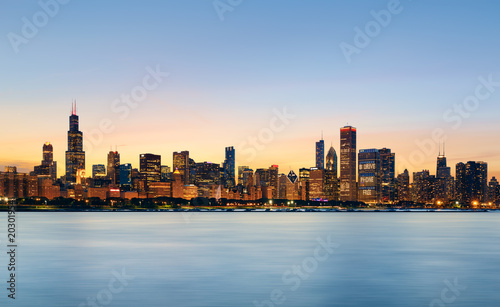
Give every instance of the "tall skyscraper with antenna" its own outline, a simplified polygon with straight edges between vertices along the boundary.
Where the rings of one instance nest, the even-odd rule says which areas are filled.
[[[75,183],[76,181],[78,172],[85,169],[85,153],[83,150],[83,133],[79,129],[79,118],[77,115],[76,101],[72,103],[71,115],[69,123],[68,140],[68,149],[66,152],[66,182],[71,183]]]
[[[454,187],[453,189],[454,180],[451,175],[451,171],[450,167],[447,167],[447,159],[446,161],[444,142],[443,144],[443,151],[441,154],[441,147],[440,145],[439,152],[437,159],[436,180],[436,186],[435,190],[436,198],[441,201],[447,201],[454,198]]]

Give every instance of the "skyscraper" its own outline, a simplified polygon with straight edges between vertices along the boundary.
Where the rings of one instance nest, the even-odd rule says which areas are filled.
[[[312,168],[310,169],[309,184],[309,198],[312,200],[318,200],[323,198],[324,196],[324,179],[325,169]]]
[[[498,180],[494,177],[493,176],[488,185],[488,202],[494,203],[498,203],[500,194],[500,186]]]
[[[174,152],[173,155],[173,166],[172,170],[175,171],[176,169],[180,172],[181,178],[184,184],[188,184],[189,182],[189,151],[183,151],[179,152]]]
[[[407,169],[405,169],[403,173],[399,174],[397,177],[397,199],[399,202],[403,202],[410,201],[411,197],[410,196],[410,178],[409,173]]]
[[[476,162],[470,160],[467,164],[459,163],[456,165],[457,197],[462,203],[468,206],[472,205],[476,205],[482,202],[486,202],[488,198],[487,171],[487,163],[480,161]]]
[[[324,141],[322,138],[320,141],[316,142],[316,168],[320,169],[324,169],[324,158],[325,160],[324,151]]]
[[[160,181],[161,175],[161,156],[153,154],[148,153],[140,155],[140,174],[141,180],[145,180],[145,188],[148,189],[150,182],[156,182]]]
[[[413,202],[414,201],[418,203],[429,204],[433,203],[435,200],[435,191],[434,189],[436,181],[436,177],[434,175],[430,175],[429,170],[423,170],[420,172],[414,172],[413,175],[412,192],[411,190]]]
[[[130,164],[122,164],[120,165],[119,166],[119,182],[120,186],[132,186],[132,165]]]
[[[359,191],[358,200],[367,203],[380,203],[380,192],[381,188],[380,175],[380,152],[376,149],[363,149],[359,151],[358,160],[359,165],[358,169],[359,179],[358,181],[359,185]]]
[[[443,153],[440,152],[437,158],[436,179],[435,195],[438,200],[448,201],[448,200],[452,199],[454,195],[453,190],[453,178],[451,175],[451,171],[450,167],[447,167],[446,157],[443,150]]]
[[[68,149],[66,152],[66,181],[69,183],[75,183],[77,180],[77,174],[83,170],[85,170],[85,153],[83,150],[83,133],[79,129],[79,118],[76,114],[76,101],[72,106],[72,110],[70,118],[70,124],[68,134]]]
[[[220,165],[215,163],[207,162],[200,163],[196,163],[196,173],[195,184],[199,186],[202,185],[219,185],[221,177],[220,174]]]
[[[233,146],[230,146],[225,148],[225,159],[223,164],[224,172],[223,174],[224,178],[224,186],[227,188],[231,188],[235,186],[235,151]]]
[[[115,185],[119,185],[120,183],[120,154],[116,151],[111,151],[108,153],[107,162],[107,178],[111,180],[111,184]]]
[[[169,166],[163,165],[161,167],[161,181],[164,182],[168,181],[170,179],[171,175],[171,171]]]
[[[461,203],[465,204],[466,202],[466,166],[464,163],[460,162],[456,164],[456,178],[455,191],[456,197]]]
[[[380,172],[381,194],[381,199],[380,199],[382,203],[393,203],[395,200],[395,153],[391,153],[391,149],[383,148],[379,149],[380,159]]]
[[[42,165],[51,165],[53,161],[53,146],[48,142],[46,142],[43,146],[43,156]]]
[[[104,164],[97,164],[92,166],[92,178],[97,178],[97,177],[101,178],[106,176],[106,168]]]
[[[340,199],[343,201],[357,201],[356,174],[356,128],[350,126],[346,126],[340,129],[341,145],[340,162],[341,166],[340,175]]]
[[[57,164],[53,159],[53,147],[49,142],[45,142],[43,146],[43,160],[41,161],[41,165],[37,166],[35,166],[34,171],[34,175],[41,176],[50,176],[51,180],[56,180],[57,176]]]
[[[326,157],[326,165],[324,183],[324,191],[325,197],[329,200],[338,200],[339,198],[338,170],[337,162],[338,160],[336,152],[333,147],[330,147]]]
[[[269,169],[269,186],[272,187],[272,198],[278,198],[279,186],[279,176],[278,171],[279,173],[279,169],[278,165],[272,165]]]
[[[248,166],[238,166],[238,179],[237,184],[239,185],[241,185],[239,184],[244,185],[243,176],[244,176],[243,174],[245,170],[251,168]]]

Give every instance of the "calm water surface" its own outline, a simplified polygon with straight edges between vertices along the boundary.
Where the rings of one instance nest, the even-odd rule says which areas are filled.
[[[0,289],[0,306],[258,306],[500,306],[500,213],[212,213],[94,213],[90,212],[70,213],[18,213],[17,300],[7,299],[7,261],[6,247],[7,213],[0,215],[0,279],[3,285]],[[321,246],[320,241],[337,244],[329,252]],[[121,282],[115,277],[125,274]],[[272,304],[271,297],[281,305]]]

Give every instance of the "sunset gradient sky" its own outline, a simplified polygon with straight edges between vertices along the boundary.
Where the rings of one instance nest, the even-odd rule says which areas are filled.
[[[105,164],[110,146],[117,146],[122,162],[139,166],[139,154],[148,152],[162,155],[162,164],[172,166],[172,151],[189,150],[193,160],[221,163],[224,159],[224,146],[235,146],[237,165],[250,165],[253,169],[278,164],[281,172],[314,166],[315,143],[324,135],[326,153],[331,143],[339,154],[340,128],[348,123],[358,129],[358,149],[390,147],[396,154],[397,173],[408,167],[410,172],[428,169],[434,174],[439,145],[430,139],[434,129],[441,129],[446,139],[446,154],[454,175],[456,163],[473,160],[489,162],[489,176],[500,176],[500,105],[499,34],[499,1],[399,1],[340,1],[244,0],[220,17],[212,1],[190,0],[164,1],[72,1],[54,8],[53,1],[41,0],[51,4],[52,14],[24,44],[12,45],[12,34],[22,37],[25,23],[43,15],[39,1],[4,1],[0,2],[2,38],[0,42],[1,91],[0,166],[16,165],[26,173],[41,162],[43,142],[50,141],[54,147],[54,158],[58,163],[58,176],[63,175],[71,101],[77,99],[80,130],[84,132],[88,175],[93,164]],[[356,27],[363,31],[376,20],[371,11],[387,10],[390,5],[397,5],[399,13],[390,13],[390,19],[348,62],[340,46],[342,42],[355,46]],[[142,86],[149,69],[170,73],[127,114],[117,108],[126,106],[121,97]],[[276,112],[285,109],[294,116],[269,135],[270,127],[276,128]],[[263,135],[267,143],[256,147],[243,143]],[[102,121],[112,127],[100,137],[96,134]],[[254,158],[248,153],[256,148]]]

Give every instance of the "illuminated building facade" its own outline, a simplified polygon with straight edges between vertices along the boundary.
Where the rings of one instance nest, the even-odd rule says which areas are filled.
[[[204,162],[200,163],[196,163],[195,168],[196,168],[196,172],[195,185],[207,185],[214,184],[218,185],[221,183],[220,166],[219,164],[208,162]]]
[[[160,181],[161,175],[161,156],[149,153],[140,155],[140,178],[145,181],[145,189],[147,190],[150,182],[156,182]]]
[[[269,169],[269,185],[272,189],[272,198],[277,198],[278,196],[279,180],[278,175],[279,169],[278,165],[272,165]]]
[[[243,176],[243,174],[246,169],[250,169],[250,167],[248,166],[238,166],[238,177],[237,184],[240,185],[244,185]]]
[[[391,149],[386,148],[378,149],[380,156],[380,180],[381,190],[380,201],[383,203],[394,203],[396,195],[395,178],[395,153],[391,153]]]
[[[185,185],[189,183],[189,151],[182,151],[180,152],[173,152],[173,168],[174,172],[177,169],[181,176],[181,178]]]
[[[324,187],[323,186],[324,183],[325,169],[312,168],[310,169],[309,182],[309,198],[313,200],[318,200],[323,198],[324,197],[323,192]]]
[[[106,168],[104,164],[97,164],[92,166],[92,178],[101,178],[106,176]]]
[[[338,174],[337,176],[338,169],[337,162],[338,160],[336,152],[334,148],[331,146],[326,156],[326,164],[324,182],[324,194],[326,199],[331,200],[339,200],[339,191]]]
[[[110,180],[112,185],[119,185],[120,183],[120,154],[116,151],[111,151],[108,153],[107,162],[107,176]]]
[[[376,149],[363,149],[359,151],[358,160],[358,173],[359,177],[358,181],[359,185],[359,191],[358,200],[362,202],[369,203],[380,203],[380,192],[381,188],[380,175],[380,152]]]
[[[341,139],[340,144],[341,147],[340,152],[340,200],[345,201],[357,201],[356,174],[356,128],[351,126],[346,126],[340,129],[340,135]]]

